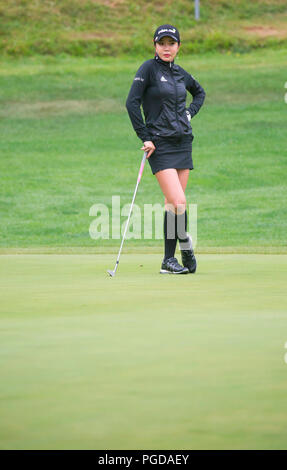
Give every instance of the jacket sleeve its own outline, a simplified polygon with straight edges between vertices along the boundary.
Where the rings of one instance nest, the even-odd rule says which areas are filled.
[[[141,107],[143,95],[146,89],[149,84],[149,62],[147,61],[141,65],[136,74],[130,89],[129,94],[126,101],[126,107],[131,121],[134,129],[137,135],[143,142],[152,140],[145,123],[141,111]]]
[[[203,104],[206,94],[204,90],[201,86],[195,79],[192,75],[185,71],[185,81],[186,89],[190,92],[193,97],[193,100],[189,107],[187,108],[191,115],[191,118],[195,116],[198,112]]]

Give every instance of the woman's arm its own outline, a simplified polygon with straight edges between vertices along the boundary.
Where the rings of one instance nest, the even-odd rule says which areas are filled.
[[[144,142],[151,141],[151,137],[145,124],[142,115],[140,107],[142,102],[142,98],[146,88],[149,84],[149,71],[150,61],[145,61],[138,70],[133,81],[129,94],[126,101],[126,107],[131,121],[134,129],[140,139]]]
[[[204,102],[206,94],[204,90],[200,84],[198,83],[192,75],[185,71],[184,70],[185,77],[185,81],[186,89],[190,92],[193,97],[193,101],[187,109],[192,117],[197,114]]]

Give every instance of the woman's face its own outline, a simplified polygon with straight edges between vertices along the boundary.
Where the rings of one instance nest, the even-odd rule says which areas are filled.
[[[168,36],[163,36],[157,43],[156,41],[155,48],[156,52],[158,55],[163,61],[172,62],[175,58],[180,47],[177,41]]]

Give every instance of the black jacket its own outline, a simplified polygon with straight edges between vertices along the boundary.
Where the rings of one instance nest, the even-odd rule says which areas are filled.
[[[153,136],[172,137],[180,137],[184,135],[192,134],[192,129],[186,111],[190,113],[191,118],[200,110],[205,98],[205,92],[198,82],[187,72],[181,67],[173,62],[166,62],[161,60],[157,54],[153,59],[148,60],[141,65],[137,72],[133,82],[126,102],[126,106],[134,129],[140,139],[144,142],[153,140]],[[186,104],[186,90],[190,92],[193,97],[193,101],[187,109]],[[145,121],[143,119],[140,106],[143,106]]]

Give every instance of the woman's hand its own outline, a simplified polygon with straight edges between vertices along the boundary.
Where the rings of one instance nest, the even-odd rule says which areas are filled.
[[[155,148],[155,147],[152,141],[145,141],[143,147],[140,149],[143,150],[146,152],[148,152],[147,157],[148,159],[153,152],[154,152]]]

